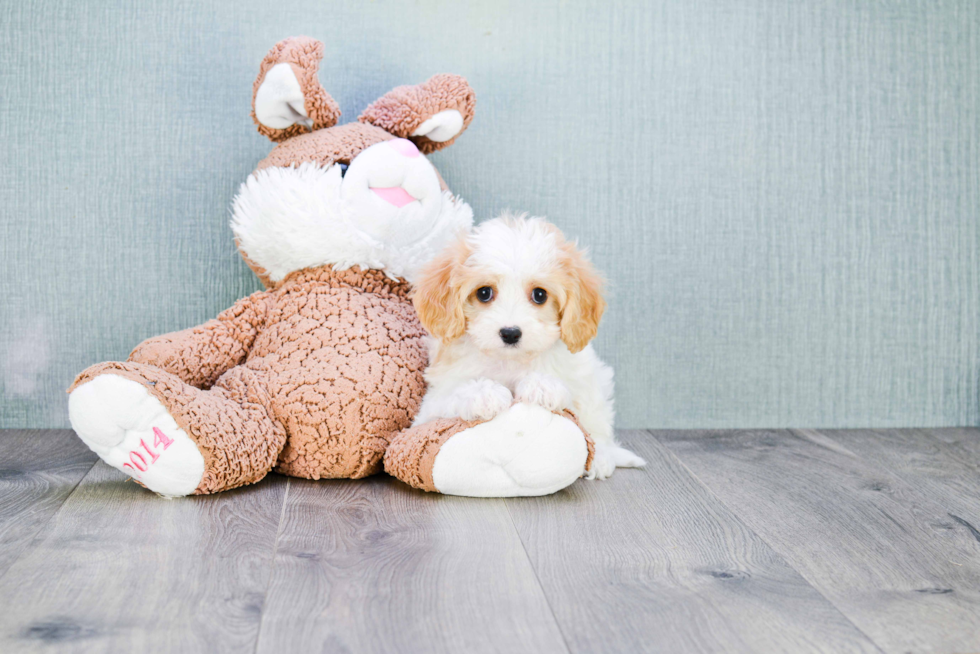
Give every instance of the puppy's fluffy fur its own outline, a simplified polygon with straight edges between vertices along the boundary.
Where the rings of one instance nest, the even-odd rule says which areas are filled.
[[[448,248],[420,272],[413,299],[421,321],[430,333],[430,364],[425,374],[428,388],[415,424],[439,417],[458,417],[468,420],[489,420],[509,407],[514,400],[535,404],[551,410],[570,409],[596,442],[596,453],[590,478],[607,478],[618,467],[643,466],[643,459],[616,444],[613,429],[613,370],[599,359],[590,344],[606,305],[601,293],[602,281],[588,259],[551,224],[540,219],[506,215],[482,224]]]

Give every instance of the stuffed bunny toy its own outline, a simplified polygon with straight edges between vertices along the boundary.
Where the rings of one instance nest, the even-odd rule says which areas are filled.
[[[169,497],[212,493],[260,481],[269,471],[310,479],[361,478],[385,470],[417,489],[470,496],[542,495],[562,489],[584,473],[591,460],[593,445],[571,414],[558,415],[540,407],[517,404],[487,423],[442,419],[411,427],[425,390],[426,337],[409,298],[410,285],[421,268],[473,221],[470,207],[452,194],[425,155],[451,145],[473,120],[476,96],[464,78],[442,73],[420,85],[399,87],[372,103],[354,123],[337,125],[340,109],[316,79],[324,45],[309,37],[282,40],[265,56],[253,88],[253,117],[260,133],[278,143],[239,189],[230,223],[241,255],[266,287],[199,326],[144,340],[124,362],[99,363],[80,373],[69,390],[69,416],[76,434],[105,461],[156,493]]]

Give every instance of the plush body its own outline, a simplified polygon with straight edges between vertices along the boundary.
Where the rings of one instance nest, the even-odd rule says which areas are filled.
[[[439,74],[424,84],[397,88],[368,107],[355,124],[335,125],[340,111],[315,76],[324,46],[303,36],[278,43],[263,60],[253,91],[253,115],[260,132],[279,143],[242,186],[233,206],[232,228],[242,256],[266,287],[201,326],[145,340],[126,361],[96,364],[79,375],[69,391],[69,415],[76,432],[101,458],[166,497],[210,493],[258,481],[271,470],[307,478],[358,478],[386,469],[410,485],[427,490],[479,496],[530,495],[552,492],[570,484],[589,466],[592,441],[570,414],[518,403],[491,421],[435,420],[412,426],[424,394],[427,354],[423,330],[408,295],[419,270],[473,222],[469,206],[451,194],[425,154],[450,145],[472,120],[476,98],[464,78]]]

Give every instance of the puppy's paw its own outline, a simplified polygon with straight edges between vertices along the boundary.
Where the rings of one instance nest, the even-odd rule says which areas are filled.
[[[453,413],[466,421],[482,420],[490,420],[510,407],[513,401],[513,396],[510,390],[498,383],[487,379],[476,379],[468,382],[460,387],[453,395]]]
[[[592,467],[588,473],[587,479],[608,479],[614,472],[616,467],[641,467],[645,465],[646,461],[634,453],[613,443],[596,443]]]
[[[530,373],[519,382],[516,388],[516,399],[521,402],[537,405],[552,411],[558,411],[571,407],[572,401],[571,392],[563,382],[554,376],[540,373]]]

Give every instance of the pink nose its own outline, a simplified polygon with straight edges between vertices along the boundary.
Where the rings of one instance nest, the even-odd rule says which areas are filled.
[[[402,155],[409,158],[414,158],[419,156],[419,151],[414,143],[406,139],[398,138],[388,141],[389,145]]]

